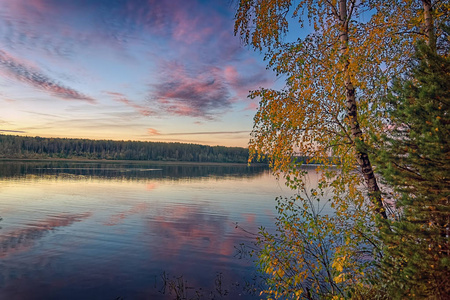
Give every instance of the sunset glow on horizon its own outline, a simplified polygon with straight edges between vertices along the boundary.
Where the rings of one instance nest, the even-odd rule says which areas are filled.
[[[275,74],[266,69],[261,55],[242,45],[240,38],[233,35],[235,3],[228,0],[205,1],[107,0],[78,1],[42,0],[0,0],[0,101],[2,108],[0,115],[0,133],[31,136],[176,142],[245,147],[248,142],[254,115],[258,106],[257,99],[247,99],[248,91],[262,87],[274,87]]]

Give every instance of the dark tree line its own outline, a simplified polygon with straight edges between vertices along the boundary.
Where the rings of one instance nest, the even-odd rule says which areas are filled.
[[[249,153],[247,148],[218,146],[210,146],[194,144],[154,142],[130,141],[95,140],[85,139],[51,138],[35,137],[30,137],[7,135],[0,135],[0,157],[7,158],[22,158],[35,159],[44,158],[71,158],[94,159],[127,160],[179,161],[196,162],[216,162],[245,163],[248,161]]]

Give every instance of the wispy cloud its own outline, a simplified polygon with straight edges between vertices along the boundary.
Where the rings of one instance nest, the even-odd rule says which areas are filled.
[[[16,130],[4,130],[0,129],[0,132],[4,132],[19,133],[26,133],[26,131]]]
[[[36,112],[25,110],[22,111],[25,112],[29,114],[41,116],[55,118],[64,118],[63,116],[59,115],[51,114]]]
[[[236,100],[242,100],[246,98],[251,90],[254,90],[264,86],[270,85],[272,82],[267,73],[264,69],[259,69],[254,70],[254,66],[249,62],[245,62],[241,64],[241,68],[247,67],[252,70],[245,71],[240,69],[240,72],[236,66],[230,65],[225,66],[223,71],[224,77],[235,92],[238,99]]]
[[[270,81],[267,75],[260,71],[248,73],[239,72],[237,68],[229,65],[222,68],[213,65],[198,67],[190,67],[183,63],[173,61],[160,64],[159,73],[158,83],[150,85],[149,100],[156,103],[160,109],[168,114],[193,117],[199,117],[207,119],[214,119],[221,115],[226,110],[231,108],[234,103],[245,101],[250,90],[255,89],[268,84]],[[254,109],[254,104],[250,104],[249,109]]]
[[[230,92],[220,73],[216,70],[211,68],[205,69],[198,73],[190,72],[183,64],[172,62],[166,64],[161,70],[162,75],[159,83],[153,84],[150,99],[155,100],[164,111],[169,114],[182,116],[201,117],[211,119],[214,117],[214,112],[222,111],[225,108],[230,107],[231,101]]]
[[[153,128],[148,128],[148,134],[153,135],[160,135],[160,132],[157,130]]]
[[[126,98],[124,94],[116,92],[105,92],[109,95],[113,97],[115,101],[122,103],[134,109],[140,113],[141,115],[146,116],[154,115],[155,113],[154,111],[143,105],[138,104]]]
[[[257,110],[259,107],[259,105],[257,103],[253,102],[251,102],[251,104],[250,102],[244,110],[248,110],[253,111]]]
[[[4,51],[0,50],[0,67],[9,75],[22,82],[44,91],[49,93],[59,98],[71,100],[83,100],[91,103],[95,103],[94,99],[83,94],[71,88],[65,86],[52,79],[33,67],[24,64]]]
[[[215,135],[234,134],[241,134],[245,133],[247,134],[250,132],[248,131],[213,131],[193,132],[188,132],[168,133],[161,133],[155,130],[156,129],[149,128],[149,133],[152,134],[156,134],[162,136],[176,136],[195,135]],[[155,131],[159,133],[151,133],[150,130]]]

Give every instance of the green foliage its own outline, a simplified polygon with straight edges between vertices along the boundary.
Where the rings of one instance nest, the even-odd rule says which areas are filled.
[[[409,69],[408,63],[414,52],[413,46],[418,39],[426,37],[430,43],[441,42],[436,49],[442,53],[449,50],[448,38],[441,29],[435,30],[435,24],[448,22],[449,1],[410,0],[406,1],[304,0],[296,1],[240,0],[236,16],[235,33],[239,33],[244,42],[265,53],[268,66],[286,81],[281,90],[263,88],[250,92],[250,97],[260,99],[260,106],[254,118],[254,127],[249,152],[268,159],[275,173],[286,178],[288,186],[299,192],[294,199],[279,199],[276,236],[262,231],[260,265],[269,278],[268,296],[276,298],[329,298],[350,297],[362,299],[389,297],[376,289],[385,283],[380,282],[375,268],[381,257],[380,240],[376,233],[380,230],[390,232],[389,221],[377,223],[377,218],[387,218],[381,191],[373,171],[374,156],[368,157],[374,142],[385,133],[388,103],[383,100],[393,79]],[[293,158],[300,155],[318,163],[319,187],[308,196],[305,191],[306,181],[299,162]],[[334,211],[332,216],[314,211],[312,200],[327,188],[331,189],[330,204]],[[300,29],[308,23],[313,32],[294,41],[284,42],[283,36],[292,28]],[[432,127],[440,120],[430,118],[431,138],[440,134],[450,135],[442,127]],[[433,187],[439,192],[448,181]],[[433,114],[434,107],[425,112],[430,116],[438,117]],[[439,171],[434,169],[437,173],[427,179],[430,184]],[[392,236],[402,239],[395,228]],[[409,126],[415,120],[405,120],[405,126]],[[327,253],[327,260],[322,258],[318,253]],[[393,253],[395,260],[404,254]],[[439,208],[427,205],[428,211]],[[426,167],[431,162],[423,160]],[[442,170],[449,171],[446,164]],[[450,159],[441,155],[439,159]],[[394,186],[399,183],[389,182]]]
[[[381,269],[382,282],[391,296],[399,299],[412,298],[446,299],[450,298],[450,286],[447,281],[450,276],[450,250],[449,246],[450,224],[450,57],[441,56],[422,43],[418,47],[412,71],[405,79],[396,81],[388,98],[389,116],[392,123],[388,127],[387,133],[383,135],[382,144],[376,154],[380,171],[388,184],[394,187],[394,192],[398,194],[396,205],[401,211],[401,216],[391,221],[379,235],[385,246]]]
[[[372,272],[376,261],[373,257],[379,254],[378,242],[373,235],[375,224],[368,216],[365,206],[348,206],[345,214],[336,214],[332,207],[332,195],[326,187],[322,185],[308,189],[299,182],[297,195],[289,198],[277,198],[276,234],[262,229],[258,238],[258,243],[261,248],[259,255],[259,269],[268,276],[268,288],[263,292],[271,299],[338,299],[352,297],[356,295],[366,295],[371,288],[365,279],[365,275]]]
[[[221,162],[246,163],[248,159],[248,149],[239,147],[209,146],[193,144],[129,141],[95,140],[83,139],[50,138],[34,137],[27,137],[7,135],[0,135],[0,157],[7,158],[27,158],[31,159],[48,158],[71,158],[94,159],[129,160],[179,161],[200,162]]]
[[[259,264],[262,271],[269,275],[269,287],[266,292],[269,297],[280,298],[289,298],[293,299],[303,297],[315,297],[319,294],[332,296],[341,294],[338,283],[334,282],[332,268],[332,257],[334,253],[330,253],[329,249],[334,249],[335,244],[340,242],[331,238],[331,232],[334,228],[330,224],[328,216],[320,216],[313,208],[315,205],[308,196],[308,203],[298,194],[296,198],[277,198],[277,204],[278,215],[276,223],[277,227],[277,234],[271,234],[263,230],[258,241],[263,248],[260,254]]]

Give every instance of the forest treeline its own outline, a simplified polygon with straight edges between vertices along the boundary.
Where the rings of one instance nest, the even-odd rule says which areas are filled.
[[[10,135],[0,135],[0,157],[4,158],[27,159],[62,158],[99,159],[122,160],[142,160],[165,161],[208,162],[241,163],[247,163],[249,155],[248,149],[240,147],[210,146],[194,144],[154,142],[130,141],[97,140],[85,139],[53,138],[18,136]]]

